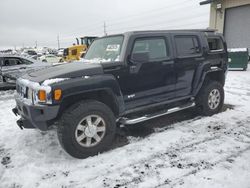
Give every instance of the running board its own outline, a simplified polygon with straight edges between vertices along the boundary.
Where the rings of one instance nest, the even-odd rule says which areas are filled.
[[[169,109],[168,110],[163,112],[161,111],[160,113],[156,114],[151,114],[136,118],[132,119],[129,119],[125,117],[123,117],[118,120],[121,124],[125,125],[129,125],[134,124],[145,121],[162,116],[176,112],[193,107],[195,106],[195,102],[191,103],[177,107]]]

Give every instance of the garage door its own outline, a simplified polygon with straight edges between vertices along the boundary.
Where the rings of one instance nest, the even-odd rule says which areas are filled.
[[[226,10],[225,28],[224,32],[227,43],[229,48],[244,48],[248,47],[250,50],[250,5],[246,5],[244,6],[237,7],[235,8],[231,8]]]

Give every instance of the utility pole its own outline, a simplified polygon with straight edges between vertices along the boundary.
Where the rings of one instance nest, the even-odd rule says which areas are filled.
[[[107,36],[106,23],[104,20],[104,36]]]
[[[35,46],[36,50],[37,48],[38,44],[37,46],[37,41],[35,41]]]
[[[58,33],[57,37],[58,49],[60,49],[60,44],[59,35]]]

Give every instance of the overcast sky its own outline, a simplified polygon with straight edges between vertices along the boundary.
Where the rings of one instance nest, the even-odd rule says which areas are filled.
[[[61,47],[65,47],[71,45],[75,42],[75,37],[87,35],[93,35],[102,36],[104,32],[104,22],[106,22],[106,29],[108,34],[120,33],[125,31],[151,29],[168,29],[191,28],[207,28],[209,17],[209,5],[201,6],[199,4],[200,0],[0,0],[0,48],[29,46],[34,46],[36,41],[41,46],[57,47],[57,35],[59,35],[60,43]]]

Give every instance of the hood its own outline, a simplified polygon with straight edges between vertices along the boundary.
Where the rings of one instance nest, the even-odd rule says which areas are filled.
[[[95,75],[99,74],[103,74],[103,69],[101,65],[96,63],[89,63],[76,62],[72,63],[69,63],[46,68],[38,71],[32,72],[29,73],[21,77],[24,79],[27,79],[34,82],[38,82],[40,83],[46,80],[56,78],[74,78],[78,77]]]

